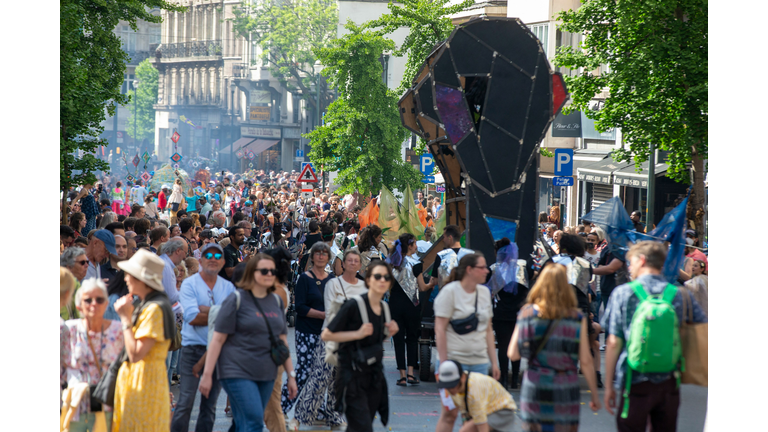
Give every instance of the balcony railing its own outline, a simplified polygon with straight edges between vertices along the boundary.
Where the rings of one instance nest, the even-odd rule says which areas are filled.
[[[220,40],[210,40],[206,41],[196,41],[171,44],[164,44],[159,46],[161,57],[166,58],[200,57],[220,56],[222,53],[222,45]]]
[[[250,70],[251,66],[247,63],[242,63],[238,64],[233,64],[233,76],[236,78],[246,79],[250,78]]]
[[[149,57],[151,53],[150,51],[126,51],[126,53],[130,59],[128,63],[130,65],[137,65],[141,62]]]

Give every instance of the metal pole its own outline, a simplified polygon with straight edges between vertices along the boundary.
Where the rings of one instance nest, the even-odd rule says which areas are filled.
[[[136,111],[137,103],[137,89],[138,85],[135,81],[134,90],[134,138],[134,144],[136,144],[137,150],[138,152],[137,136],[137,119],[136,115],[137,109]]]
[[[648,185],[647,194],[646,223],[646,234],[652,230],[653,230],[655,205],[654,207],[655,191],[655,166],[656,162],[655,155],[655,144],[651,142],[649,161]]]
[[[230,102],[231,106],[230,119],[230,137],[231,141],[230,150],[229,160],[231,169],[234,170],[233,152],[234,142],[234,130],[233,126],[234,118],[234,90],[231,90],[231,97]]]

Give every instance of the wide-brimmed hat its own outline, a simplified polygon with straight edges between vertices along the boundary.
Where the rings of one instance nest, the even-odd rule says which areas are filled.
[[[130,260],[126,261],[118,262],[118,267],[127,273],[143,282],[148,286],[158,291],[165,291],[162,282],[162,278],[163,270],[165,266],[165,262],[157,255],[143,249],[138,249]]]

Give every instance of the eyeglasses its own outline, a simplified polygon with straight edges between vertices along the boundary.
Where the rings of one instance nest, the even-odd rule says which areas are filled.
[[[377,281],[382,279],[383,277],[384,281],[388,282],[392,280],[392,278],[390,275],[386,274],[372,274],[372,277]]]
[[[330,256],[330,254],[326,251],[317,251],[313,254],[316,255],[325,255]]]
[[[220,253],[214,253],[208,252],[210,253],[207,253],[203,256],[207,259],[214,259],[218,260],[222,258],[222,254]]]
[[[88,305],[92,304],[94,302],[99,305],[103,304],[106,302],[106,298],[102,297],[99,297],[95,298],[91,298],[83,299],[84,302]]]
[[[83,266],[87,266],[88,264],[88,260],[82,260],[80,261],[76,261],[76,263]]]
[[[256,268],[258,269],[254,270],[260,272],[263,276],[267,276],[265,275],[269,274],[273,276],[276,275],[276,269],[272,268]]]

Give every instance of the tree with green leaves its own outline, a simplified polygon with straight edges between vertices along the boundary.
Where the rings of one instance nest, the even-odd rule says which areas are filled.
[[[670,151],[667,175],[677,181],[690,183],[689,163],[693,169],[693,192],[690,202],[688,216],[700,229],[703,215],[704,199],[704,162],[708,153],[708,23],[707,2],[703,0],[663,0],[652,2],[617,2],[613,0],[583,0],[580,9],[561,12],[558,16],[561,30],[585,35],[579,48],[561,47],[555,57],[555,64],[575,70],[582,67],[584,72],[572,77],[565,77],[572,103],[564,112],[580,110],[595,121],[596,130],[604,131],[610,128],[620,128],[622,133],[622,148],[613,152],[614,159],[621,161],[634,160],[637,166],[649,158],[652,143],[657,149]],[[589,101],[605,89],[610,93],[601,110],[588,110]],[[609,70],[593,73],[602,65],[609,65]]]
[[[65,192],[62,204],[65,224],[67,215],[66,193],[72,186],[96,182],[95,172],[109,170],[108,164],[93,154],[100,145],[108,145],[107,141],[99,138],[104,129],[100,124],[109,116],[115,115],[117,104],[125,104],[130,100],[120,92],[128,56],[121,48],[121,39],[113,32],[120,20],[128,22],[137,31],[136,21],[141,20],[156,23],[161,22],[161,18],[151,14],[150,10],[158,7],[173,11],[184,11],[182,7],[163,0],[125,0],[117,2],[109,2],[94,0],[60,0],[60,188]]]
[[[319,76],[314,71],[314,65],[317,60],[316,51],[328,46],[330,42],[336,36],[338,19],[338,10],[335,2],[314,0],[281,0],[283,1],[250,3],[234,9],[234,30],[240,35],[247,38],[251,36],[262,50],[262,60],[272,74],[289,92],[300,93],[310,106],[317,110],[316,93],[310,88],[317,85]],[[321,109],[329,103],[327,91],[321,93]]]
[[[155,121],[155,111],[153,107],[157,100],[158,94],[158,81],[159,73],[150,62],[149,59],[145,59],[136,67],[135,76],[139,83],[137,89],[128,92],[128,97],[135,102],[135,108],[136,114],[134,117],[134,105],[128,106],[129,110],[129,114],[126,123],[126,132],[130,136],[138,141],[147,138],[149,142],[154,143]],[[133,136],[135,130],[137,136]]]
[[[332,41],[331,46],[318,51],[318,57],[325,66],[322,74],[328,78],[330,85],[338,90],[339,98],[331,103],[325,116],[325,124],[306,135],[312,148],[308,155],[315,165],[326,171],[338,171],[337,183],[341,193],[350,193],[356,190],[364,195],[379,192],[383,186],[405,190],[407,186],[419,187],[421,174],[401,158],[401,145],[409,133],[402,127],[397,106],[398,96],[382,82],[382,66],[379,59],[383,52],[394,48],[394,42],[383,37],[383,31],[369,31],[348,21],[345,27],[350,33]]]
[[[373,29],[381,28],[385,34],[389,34],[401,28],[408,28],[409,32],[402,45],[393,51],[393,55],[400,57],[407,54],[406,66],[401,83],[396,92],[399,96],[412,86],[412,82],[424,62],[436,45],[448,38],[454,28],[450,16],[463,11],[475,4],[474,0],[465,0],[458,4],[451,6],[445,6],[452,0],[404,0],[395,4],[391,2],[387,6],[391,12],[364,24],[364,28]]]

